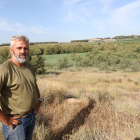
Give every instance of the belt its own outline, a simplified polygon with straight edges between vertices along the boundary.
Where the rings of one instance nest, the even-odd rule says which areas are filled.
[[[35,111],[33,110],[25,114],[21,115],[19,115],[23,118],[24,118],[29,115],[30,115]]]
[[[22,115],[20,114],[16,114],[12,115],[6,114],[9,116],[22,116],[20,117],[24,118],[29,115],[30,115],[35,111],[33,110],[32,110],[27,113]]]

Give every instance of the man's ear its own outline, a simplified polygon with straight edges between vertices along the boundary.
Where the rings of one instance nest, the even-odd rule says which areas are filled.
[[[12,48],[9,48],[10,53],[12,54],[13,50],[12,52]]]

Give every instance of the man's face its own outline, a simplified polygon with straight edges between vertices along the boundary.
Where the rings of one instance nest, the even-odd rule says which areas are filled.
[[[28,45],[26,41],[15,40],[15,42],[13,46],[13,49],[10,48],[10,51],[13,58],[20,63],[24,63],[26,60],[28,56],[29,50]]]

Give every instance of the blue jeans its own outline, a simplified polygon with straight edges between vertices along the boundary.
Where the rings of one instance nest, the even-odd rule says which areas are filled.
[[[32,140],[32,136],[35,125],[35,121],[36,119],[34,113],[33,111],[32,113],[27,116],[24,118],[17,119],[22,122],[21,123],[20,125],[14,125],[14,129],[11,129],[11,127],[6,125],[2,123],[2,129],[3,135],[5,139],[6,140]]]

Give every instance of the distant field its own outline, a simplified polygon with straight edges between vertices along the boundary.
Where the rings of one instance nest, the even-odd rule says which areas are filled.
[[[140,42],[140,39],[135,39],[137,38],[133,39],[129,39],[131,40],[125,39],[123,39],[117,40],[111,43],[120,43],[133,42]]]
[[[111,42],[90,42],[80,43],[83,44],[96,45],[94,46],[98,45],[98,43],[104,44],[105,43],[120,43],[133,42],[140,42],[140,37],[139,39],[136,38],[132,39],[128,40],[130,39],[121,39]]]
[[[42,55],[42,57],[46,59],[46,62],[49,62],[52,66],[56,66],[60,57],[61,60],[63,57],[67,57],[69,62],[68,66],[69,65],[74,65],[75,63],[76,62],[71,59],[71,54],[56,54],[54,55]],[[84,56],[86,54],[84,53],[75,53],[81,56]]]

